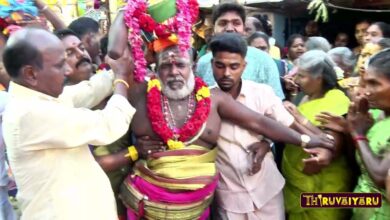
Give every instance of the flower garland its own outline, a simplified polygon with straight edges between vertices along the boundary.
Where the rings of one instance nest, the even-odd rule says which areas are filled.
[[[128,40],[130,41],[132,48],[132,54],[134,62],[135,68],[134,73],[134,77],[136,81],[141,82],[143,81],[146,74],[146,61],[143,53],[142,48],[141,29],[139,23],[139,18],[133,17],[135,10],[136,12],[136,7],[145,7],[146,9],[146,4],[144,0],[133,0],[128,2],[126,9],[126,13],[124,15],[125,24],[127,25],[129,29]]]
[[[210,110],[211,102],[210,95],[210,91],[206,85],[201,78],[195,77],[195,88],[196,106],[193,114],[187,122],[176,132],[175,132],[168,126],[163,114],[161,105],[162,101],[161,89],[161,85],[159,80],[155,78],[151,79],[148,83],[147,94],[147,107],[148,117],[151,123],[153,131],[160,136],[167,145],[169,150],[179,149],[185,146],[184,142],[195,136],[199,131],[202,126],[206,121],[208,117]]]
[[[141,30],[155,34],[158,38],[167,39],[173,34],[177,33],[179,40],[178,44],[181,51],[185,51],[190,48],[191,28],[192,24],[196,22],[199,13],[197,0],[176,0],[176,6],[177,12],[175,17],[168,19],[165,23],[167,24],[161,24],[155,21],[147,12],[148,3],[144,0],[134,0],[128,2],[124,16],[125,23],[129,29],[128,39],[132,47],[132,53],[135,67],[134,76],[136,81],[140,82],[144,81],[144,77],[146,74],[146,61],[142,49],[142,45]]]

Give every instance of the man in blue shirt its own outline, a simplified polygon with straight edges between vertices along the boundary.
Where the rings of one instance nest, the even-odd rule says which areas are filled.
[[[245,59],[247,64],[242,77],[244,79],[266,84],[272,87],[275,93],[283,100],[284,96],[280,82],[278,70],[276,65],[272,59],[268,54],[253,47],[248,47],[247,55]],[[244,36],[245,34],[245,9],[241,5],[233,3],[226,3],[218,6],[213,12],[212,19],[214,27],[214,33],[217,34],[225,32],[236,32]],[[198,62],[196,74],[202,78],[210,86],[216,85],[213,75],[211,64],[212,54],[208,53],[200,58]]]

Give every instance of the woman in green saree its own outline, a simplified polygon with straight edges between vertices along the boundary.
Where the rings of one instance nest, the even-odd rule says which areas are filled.
[[[282,163],[282,171],[286,180],[286,184],[284,189],[285,205],[287,215],[290,220],[296,220],[330,219],[334,220],[341,219],[347,219],[349,214],[349,210],[337,209],[305,209],[300,206],[300,199],[301,193],[308,192],[346,192],[351,191],[351,176],[346,159],[343,153],[343,135],[337,132],[330,130],[322,130],[335,138],[336,148],[332,162],[326,165],[313,162],[307,163],[307,159],[311,156],[301,149],[291,145],[287,145],[284,151]],[[334,68],[335,64],[331,60],[326,53],[316,50],[306,52],[298,59],[298,72],[296,82],[306,96],[302,100],[295,111],[288,107],[295,117],[297,121],[315,131],[320,124],[316,119],[316,115],[323,111],[326,111],[339,116],[345,115],[348,111],[348,107],[350,102],[347,96],[342,91],[338,89],[337,78]]]
[[[357,160],[361,169],[361,175],[359,176],[358,183],[354,191],[358,193],[382,193],[382,205],[380,208],[362,209],[357,208],[353,210],[353,220],[381,220],[390,219],[390,204],[386,199],[385,184],[387,175],[390,168],[390,50],[387,49],[374,55],[369,61],[364,78],[365,84],[365,91],[364,96],[357,99],[350,107],[348,114],[348,126],[355,143],[357,150]],[[370,110],[368,108],[377,110]]]

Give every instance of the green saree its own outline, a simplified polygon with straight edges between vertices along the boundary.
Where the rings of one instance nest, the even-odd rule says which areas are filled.
[[[289,220],[318,220],[322,219],[326,220],[333,219],[331,220],[346,219],[349,214],[349,210],[324,208],[325,209],[305,209],[300,207],[300,195],[304,192],[346,192],[351,191],[351,174],[348,169],[348,165],[345,157],[341,156],[333,161],[330,165],[322,169],[320,173],[313,175],[307,175],[303,173],[304,166],[302,159],[310,157],[310,155],[304,152],[301,147],[291,145],[287,145],[284,151],[282,163],[282,171],[286,180],[286,184],[284,190],[284,195],[286,212]],[[313,124],[318,126],[319,122],[314,119],[320,112],[325,111],[341,116],[347,113],[349,105],[349,100],[342,91],[335,89],[327,92],[323,98],[312,100],[298,106],[298,110]]]
[[[380,193],[383,195],[382,200],[382,208],[370,208],[372,209],[357,208],[353,210],[353,220],[386,220],[390,219],[390,204],[386,201],[385,196],[385,189],[379,188],[375,184],[371,179],[358,152],[356,154],[358,163],[361,170],[361,174],[358,179],[358,183],[355,188],[354,192],[361,193]],[[383,120],[378,120],[380,114],[380,110],[373,110],[372,114],[376,122],[372,128],[368,131],[367,136],[371,150],[377,156],[383,155],[390,152],[390,117],[386,118]]]

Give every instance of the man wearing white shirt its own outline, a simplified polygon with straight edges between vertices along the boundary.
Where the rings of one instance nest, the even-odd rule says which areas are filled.
[[[118,60],[111,63],[116,78],[114,82],[114,93],[103,110],[92,111],[87,108],[95,105],[109,94],[101,90],[90,91],[99,80],[93,80],[64,89],[65,78],[69,73],[69,67],[66,61],[65,50],[60,40],[52,34],[43,30],[33,29],[25,29],[16,33],[8,40],[3,57],[5,67],[12,79],[9,90],[11,98],[5,110],[3,117],[3,132],[10,162],[18,188],[18,198],[22,212],[22,219],[34,219],[45,220],[62,219],[67,220],[96,219],[106,220],[117,219],[114,197],[107,176],[96,162],[88,148],[88,144],[97,145],[108,144],[116,140],[126,132],[135,110],[127,101],[128,77],[132,71],[128,51]]]

